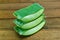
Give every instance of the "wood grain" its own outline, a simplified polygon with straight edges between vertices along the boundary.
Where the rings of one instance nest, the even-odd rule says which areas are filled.
[[[23,8],[33,3],[9,3],[7,4],[0,4],[0,10],[4,9],[5,11],[5,9],[10,10]]]
[[[24,3],[35,2],[60,2],[60,0],[0,0],[1,5],[3,3]]]
[[[11,29],[14,27],[13,20],[15,19],[0,19],[0,28],[1,28],[5,29],[3,28],[8,29],[8,28]]]
[[[3,18],[16,18],[13,16],[14,10],[0,10],[0,16],[1,20]]]
[[[37,2],[40,3],[43,7],[44,5],[45,9],[60,9],[60,2]]]
[[[60,0],[0,0],[0,40],[60,40]],[[44,12],[46,16],[46,25],[43,27],[44,28],[35,34],[31,36],[27,37],[23,37],[19,35],[15,32],[13,28],[15,25],[13,22],[13,20],[16,18],[12,15],[13,13],[13,12],[17,10],[28,6],[33,3],[36,2],[41,4],[41,5],[45,7],[45,11]]]
[[[0,30],[0,40],[20,40],[22,38],[18,38],[20,37],[13,31],[9,30]]]
[[[60,2],[60,0],[41,0],[39,1],[46,2]]]
[[[26,3],[33,2],[37,2],[41,0],[0,0],[0,3]]]
[[[18,35],[15,31],[8,30],[4,31],[6,30],[0,30],[0,40],[60,40],[60,35],[59,37],[60,33],[60,30],[52,30],[48,29],[46,30],[42,30],[31,36],[27,37],[23,37]]]
[[[46,15],[46,19],[48,16],[48,18],[53,17],[60,17],[60,9],[56,9],[55,10],[53,9],[52,9],[48,10],[50,9],[45,9],[44,14]],[[0,10],[0,16],[1,20],[3,18],[17,18],[13,16],[14,11],[17,11],[15,10]]]
[[[0,10],[5,9],[3,10],[7,9],[11,10],[14,9],[18,9],[23,8],[33,3],[9,3],[7,4],[0,4]],[[47,9],[47,8],[50,9],[60,9],[60,2],[38,2]]]
[[[47,17],[49,18],[50,17],[54,18],[52,17],[58,17],[59,19],[60,15],[60,9],[45,9],[45,12],[44,12],[46,16]]]
[[[44,25],[44,29],[60,29],[60,18],[47,18],[46,21],[47,21],[45,27]],[[2,30],[3,29],[8,30],[6,29],[10,30],[13,29],[13,28],[15,25],[13,22],[14,19],[0,19],[0,29]]]

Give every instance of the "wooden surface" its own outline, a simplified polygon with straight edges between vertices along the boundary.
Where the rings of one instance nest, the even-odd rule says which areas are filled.
[[[0,40],[60,40],[60,0],[0,0]],[[13,26],[14,28],[15,24],[13,24],[13,20],[16,18],[12,15],[13,13],[13,12],[17,10],[27,6],[35,2],[36,2],[40,3],[43,7],[44,5],[45,9],[44,14],[45,12],[47,22],[43,29],[35,34],[31,36],[27,37],[23,37],[18,35],[13,29]]]

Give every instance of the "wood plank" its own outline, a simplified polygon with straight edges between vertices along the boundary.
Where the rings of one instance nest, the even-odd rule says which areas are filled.
[[[0,3],[23,3],[21,2],[25,3],[32,2],[39,1],[41,0],[0,0]]]
[[[21,38],[19,38],[19,37],[14,31],[8,30],[0,30],[0,40],[21,40]]]
[[[14,10],[0,10],[0,18],[15,18],[13,15]]]
[[[25,3],[34,2],[60,2],[60,0],[0,0],[0,3],[23,3],[21,2]]]
[[[44,12],[47,18],[48,16],[48,18],[51,17],[60,17],[60,9],[52,9],[48,10],[50,9],[45,9],[45,12]],[[13,15],[14,11],[17,11],[15,10],[0,10],[0,18],[15,18]]]
[[[19,35],[14,31],[10,30],[0,30],[0,40],[60,40],[60,30],[52,30],[48,29],[46,30],[42,30],[31,36],[27,37],[23,37]]]
[[[15,25],[13,23],[13,19],[4,19],[6,20],[2,19],[0,21],[0,28],[1,28],[5,29],[4,28],[8,29],[8,28],[12,29]]]
[[[0,4],[0,10],[3,9],[11,9],[9,10],[14,9],[18,9],[23,8],[33,3],[9,3],[7,4]],[[37,2],[39,3],[45,7],[47,10],[47,8],[52,9],[60,9],[60,2]]]
[[[11,10],[12,9],[18,9],[23,8],[33,3],[9,3],[7,4],[0,4],[0,10],[5,9],[3,10],[7,9]]]
[[[22,2],[21,0],[0,0],[0,3],[17,3],[17,2]],[[24,2],[24,1],[23,2]]]
[[[44,25],[44,29],[60,29],[60,18],[46,18],[46,22],[47,20],[45,27]],[[14,19],[0,19],[0,29],[2,30],[3,29],[7,29],[5,30],[9,29],[10,30],[11,29],[12,30],[15,25],[13,22]]]
[[[39,2],[41,0],[0,0],[0,3],[23,3],[21,2],[25,3],[34,2]]]
[[[45,9],[45,12],[44,12],[47,18],[48,17],[60,17],[60,9]]]
[[[41,0],[39,1],[48,2],[60,2],[60,0]]]
[[[46,29],[60,29],[60,20],[59,22],[60,18],[46,18],[46,25],[44,25],[48,28]]]
[[[50,9],[60,9],[60,2],[37,2],[39,3],[45,7],[47,10],[47,8]]]

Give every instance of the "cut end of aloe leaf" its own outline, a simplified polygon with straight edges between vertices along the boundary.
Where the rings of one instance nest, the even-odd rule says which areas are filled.
[[[19,20],[18,19],[14,20],[14,23],[19,27],[23,29],[29,29],[34,27],[40,23],[44,18],[44,14],[43,14],[35,20],[31,21],[32,22],[25,23]]]
[[[14,26],[14,30],[18,33],[20,34],[18,35],[28,36],[33,34],[40,30],[45,24],[46,21],[45,20],[40,23],[40,24],[33,28],[28,30],[24,30],[16,26],[15,28]]]
[[[24,29],[30,29],[34,27],[40,23],[44,18],[44,17],[43,13],[41,16],[37,18],[37,19],[25,24],[20,28]]]

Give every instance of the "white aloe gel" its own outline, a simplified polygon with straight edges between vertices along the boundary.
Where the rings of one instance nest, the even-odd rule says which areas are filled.
[[[33,28],[28,30],[24,30],[19,28],[14,27],[16,28],[14,28],[16,31],[17,32],[21,35],[22,35],[26,36],[31,35],[35,33],[41,29],[44,25],[46,21],[44,19],[40,24]]]
[[[28,23],[24,23],[17,20],[14,21],[15,24],[19,27],[23,29],[28,29],[32,28],[37,25],[44,19],[44,15],[42,14],[40,17],[33,21]]]

